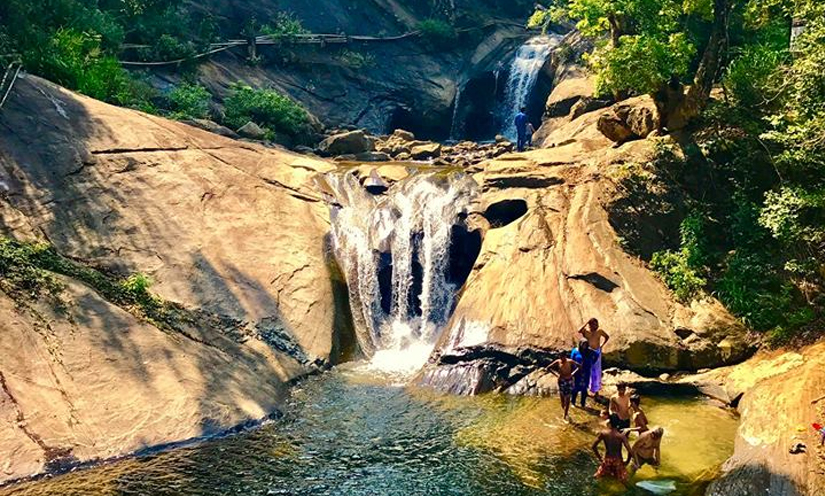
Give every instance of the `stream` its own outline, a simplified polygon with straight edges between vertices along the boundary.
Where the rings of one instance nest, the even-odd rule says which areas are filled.
[[[497,395],[474,397],[448,397],[418,388],[395,386],[395,378],[352,363],[321,376],[313,377],[296,387],[284,409],[282,418],[252,431],[162,453],[125,460],[0,490],[1,495],[270,495],[412,496],[416,495],[489,496],[578,496],[614,494],[643,495],[654,494],[634,485],[641,481],[675,481],[674,496],[701,495],[707,481],[732,452],[736,421],[730,412],[697,398],[644,399],[651,422],[664,427],[663,464],[658,472],[647,466],[633,477],[631,490],[593,481],[596,462],[589,450],[598,421],[594,415],[574,409],[572,425],[562,422],[556,398],[520,398]]]

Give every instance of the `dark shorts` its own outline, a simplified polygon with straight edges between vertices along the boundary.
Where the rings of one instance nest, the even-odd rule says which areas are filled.
[[[573,388],[574,384],[573,379],[565,379],[559,378],[558,380],[559,392],[561,396],[571,396],[573,392]]]
[[[631,425],[631,420],[629,419],[624,420],[622,419],[617,419],[619,424],[618,426],[618,430],[629,429]]]

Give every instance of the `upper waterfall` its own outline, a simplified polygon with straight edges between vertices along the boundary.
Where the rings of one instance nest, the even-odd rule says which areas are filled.
[[[518,137],[514,121],[520,107],[525,106],[528,102],[532,91],[535,86],[542,68],[545,64],[551,52],[559,43],[562,37],[555,35],[543,35],[532,38],[519,48],[510,67],[509,76],[505,89],[505,97],[500,112],[502,123],[501,133],[513,142]]]
[[[361,348],[372,357],[372,366],[392,372],[413,372],[425,362],[454,306],[456,292],[463,281],[460,270],[454,266],[463,263],[451,255],[460,250],[462,224],[477,193],[477,184],[464,173],[419,172],[396,184],[385,195],[374,196],[365,190],[354,172],[328,174],[323,180],[330,205],[333,249],[346,277],[350,295],[350,302]]]

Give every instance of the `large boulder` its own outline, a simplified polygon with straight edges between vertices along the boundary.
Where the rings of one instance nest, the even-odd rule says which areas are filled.
[[[658,129],[658,113],[652,100],[648,97],[638,97],[616,105],[601,114],[598,121],[598,130],[613,142],[622,143],[632,139],[645,138]]]
[[[644,373],[699,369],[735,363],[748,357],[754,351],[744,326],[711,297],[685,305],[676,300],[660,279],[640,260],[623,249],[607,212],[618,192],[609,177],[627,162],[645,162],[653,156],[653,142],[638,140],[616,147],[596,129],[598,116],[588,113],[547,136],[561,145],[520,155],[506,155],[483,164],[473,176],[482,188],[478,214],[484,234],[482,248],[431,362],[422,375],[422,382],[451,391],[507,390],[546,362],[541,356],[568,352],[579,336],[575,333],[590,317],[597,317],[611,338],[604,352],[605,363]],[[528,380],[523,391],[538,387]],[[514,363],[512,357],[528,357]]]
[[[821,342],[810,347],[789,351],[771,351],[763,352],[742,364],[683,379],[682,381],[697,385],[704,391],[728,398],[736,405],[741,418],[733,456],[724,464],[722,476],[709,487],[707,496],[748,496],[760,494],[775,496],[820,496],[825,488],[825,473],[822,462],[825,457],[825,448],[821,444],[819,434],[810,427],[813,422],[825,423],[825,343]],[[791,449],[799,443],[805,446],[804,452],[792,454]]]
[[[267,135],[265,130],[255,123],[253,122],[249,122],[237,130],[237,134],[245,138],[261,141],[265,140]]]
[[[354,155],[372,151],[374,148],[374,141],[367,134],[364,130],[354,130],[335,134],[326,138],[320,143],[318,148],[320,152],[327,156]]]
[[[420,144],[412,147],[410,153],[411,157],[416,160],[427,160],[441,156],[442,145],[438,143],[426,143],[424,144]]]
[[[143,448],[221,432],[236,425],[268,416],[279,407],[291,381],[317,370],[320,364],[338,361],[349,341],[335,330],[348,328],[340,303],[347,295],[327,252],[328,215],[312,182],[315,175],[333,168],[327,162],[222,137],[185,125],[81,97],[31,75],[18,80],[0,116],[0,184],[0,234],[23,240],[46,241],[67,258],[117,278],[140,272],[153,279],[152,293],[180,308],[186,318],[162,329],[78,280],[64,279],[63,308],[54,308],[48,300],[32,301],[0,294],[0,437],[0,482],[72,463],[122,455]]]

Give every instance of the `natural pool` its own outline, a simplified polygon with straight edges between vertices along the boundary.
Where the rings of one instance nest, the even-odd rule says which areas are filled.
[[[653,494],[635,485],[638,481],[675,481],[675,496],[700,495],[722,462],[732,453],[736,421],[732,414],[707,401],[695,398],[644,399],[651,423],[664,426],[666,433],[663,444],[663,465],[658,472],[647,466],[632,479],[633,487],[598,484],[591,478],[597,464],[589,450],[598,419],[580,410],[573,411],[574,424],[562,423],[557,398],[518,398],[496,395],[471,398],[444,396],[416,388],[401,387],[353,365],[307,380],[295,389],[281,419],[250,432],[150,456],[135,458],[0,490],[0,495],[230,495],[465,496],[602,495],[619,494],[640,495]]]

